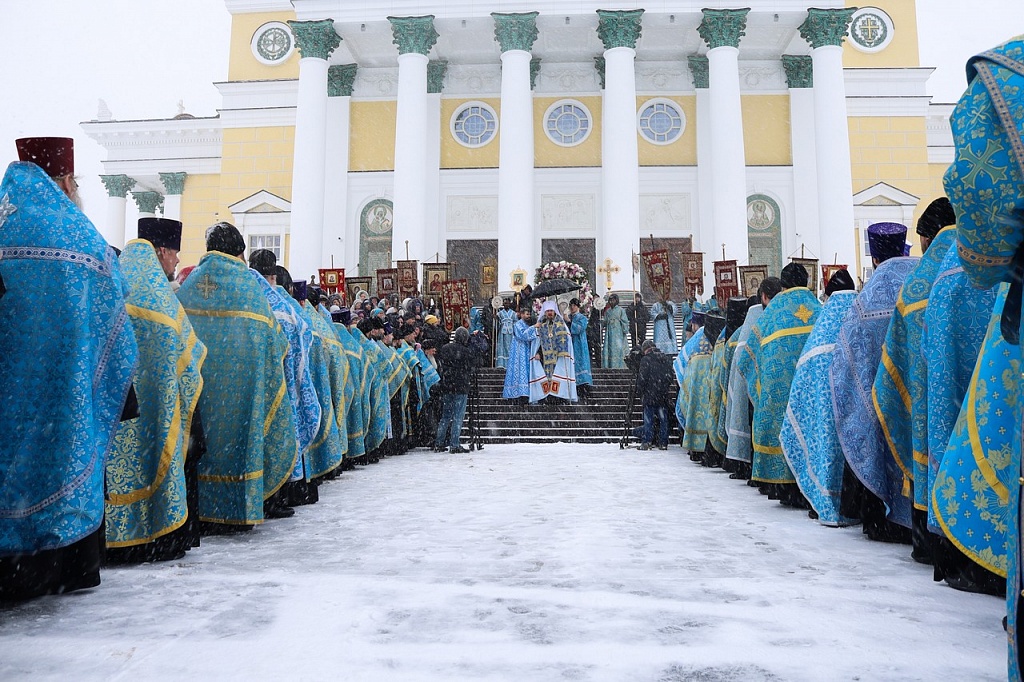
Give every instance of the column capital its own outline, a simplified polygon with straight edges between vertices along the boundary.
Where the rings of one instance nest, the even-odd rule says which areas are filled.
[[[401,17],[386,17],[391,24],[393,35],[393,43],[398,47],[400,55],[411,53],[416,53],[427,56],[439,36],[433,24],[434,15],[425,16]]]
[[[699,55],[691,55],[687,57],[688,64],[695,88],[700,89],[709,89],[709,60],[707,56]]]
[[[604,56],[596,56],[594,59],[595,68],[599,77],[600,87],[603,91],[605,88],[605,71],[606,61]]]
[[[159,175],[161,181],[164,186],[167,195],[183,195],[184,187],[187,176],[187,172],[174,172],[168,173],[160,172]]]
[[[442,92],[443,83],[447,70],[448,64],[448,60],[433,60],[428,62],[427,73],[427,92],[431,94],[438,94]]]
[[[635,49],[636,44],[641,34],[642,28],[641,21],[644,9],[615,11],[611,10],[596,10],[599,17],[598,35],[607,50],[619,47],[627,47]]]
[[[495,23],[495,38],[498,42],[503,52],[511,50],[519,50],[530,52],[539,33],[536,24],[537,11],[526,13],[490,13]]]
[[[136,202],[140,213],[155,213],[157,208],[163,206],[164,196],[154,191],[132,191],[132,195]]]
[[[329,97],[350,96],[352,95],[354,84],[358,66],[354,64],[334,65],[328,66],[328,75],[327,88]]]
[[[331,18],[313,21],[288,21],[302,58],[315,58],[327,60],[340,44],[341,40],[334,28],[334,22]]]
[[[132,189],[136,183],[135,179],[123,174],[118,175],[101,175],[99,176],[107,191],[109,197],[113,197],[126,198],[128,191]]]
[[[849,29],[852,17],[857,8],[850,7],[848,8],[830,9],[810,8],[806,19],[799,27],[800,34],[814,49],[825,46],[842,46],[843,40]]]
[[[812,58],[808,56],[782,55],[781,59],[783,64],[786,76],[788,88],[809,88],[813,87],[813,77]]]
[[[699,34],[710,49],[726,46],[738,48],[741,37],[745,35],[746,21],[750,8],[736,9],[706,9],[702,9],[703,19],[697,29]]]
[[[536,85],[536,80],[541,68],[541,58],[535,58],[537,57],[531,59],[530,64],[530,85],[531,91],[535,89]]]

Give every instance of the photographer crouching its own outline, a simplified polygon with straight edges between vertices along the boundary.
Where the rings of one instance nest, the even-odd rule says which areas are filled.
[[[643,409],[643,425],[640,429],[641,444],[639,450],[650,450],[653,444],[662,450],[667,450],[670,426],[668,421],[672,402],[671,391],[675,378],[672,366],[673,357],[662,353],[653,341],[647,340],[641,346],[638,366],[637,388]],[[637,358],[633,351],[627,361],[631,368]],[[654,439],[656,423],[658,428],[658,438]]]

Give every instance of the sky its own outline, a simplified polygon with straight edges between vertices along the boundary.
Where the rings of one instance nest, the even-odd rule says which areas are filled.
[[[115,119],[168,118],[177,114],[180,100],[187,112],[196,116],[215,116],[221,99],[213,83],[226,80],[230,16],[220,0],[0,0],[0,96],[3,102],[0,117],[0,161],[16,160],[15,138],[34,135],[70,136],[76,140],[76,161],[86,212],[97,225],[106,220],[106,194],[98,177],[105,151],[84,134],[78,123],[97,118],[98,101],[103,98]],[[927,89],[937,102],[955,102],[964,88],[964,63],[968,57],[1024,32],[1024,0],[918,0],[921,64],[936,67]],[[135,206],[129,201],[128,223],[136,219]]]

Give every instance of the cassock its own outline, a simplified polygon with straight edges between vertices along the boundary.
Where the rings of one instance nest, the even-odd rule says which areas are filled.
[[[603,350],[603,357],[602,366],[606,368],[618,369],[625,368],[625,355],[627,354],[626,337],[629,326],[625,311],[618,305],[607,308],[604,312],[605,340]]]
[[[232,525],[251,525],[263,522],[263,503],[286,483],[294,470],[297,456],[293,419],[284,370],[284,359],[290,346],[261,289],[241,259],[219,252],[208,252],[178,290],[178,296],[208,353],[203,369],[204,388],[199,403],[207,439],[207,452],[199,466],[199,513],[202,521]]]
[[[830,526],[842,526],[856,523],[857,519],[845,518],[840,512],[844,460],[835,425],[832,408],[833,398],[829,375],[841,327],[857,296],[856,290],[836,291],[828,298],[804,346],[796,367],[780,436],[781,445],[787,462],[802,493],[818,516],[820,523]]]
[[[139,348],[140,369],[133,382],[139,405],[139,417],[121,423],[106,465],[106,538],[109,562],[132,562],[174,559],[194,545],[196,524],[189,524],[189,515],[199,511],[188,506],[189,489],[198,483],[185,475],[198,469],[186,466],[193,419],[203,387],[201,371],[207,352],[170,286],[151,241],[133,240],[126,245],[118,261],[128,286],[126,305]]]
[[[98,586],[103,543],[104,485],[104,457],[111,447],[135,370],[138,350],[125,305],[126,286],[114,253],[93,225],[39,166],[31,163],[11,163],[0,185],[0,273],[7,289],[0,303],[0,482],[0,599],[19,599]]]
[[[727,459],[750,464],[753,457],[750,415],[750,398],[747,390],[748,382],[741,369],[744,365],[739,359],[750,352],[748,344],[750,335],[754,326],[761,316],[763,309],[761,303],[749,307],[743,324],[735,335],[736,346],[732,364],[730,368],[726,407]],[[752,363],[745,367],[753,369]]]

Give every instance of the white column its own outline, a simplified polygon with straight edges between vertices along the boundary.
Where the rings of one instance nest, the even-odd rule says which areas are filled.
[[[118,248],[122,248],[126,242],[125,236],[127,199],[127,193],[135,184],[135,180],[126,175],[101,175],[100,177],[108,193],[107,224],[106,229],[101,232],[109,244]]]
[[[856,262],[857,248],[855,234],[852,176],[843,64],[842,42],[849,27],[854,8],[832,9],[808,9],[808,17],[799,29],[801,34],[812,46],[814,127],[819,225],[823,262],[832,262],[834,258],[853,267]]]
[[[427,92],[427,56],[419,53],[409,53],[398,56],[399,72],[397,92],[397,109],[394,180],[394,213],[392,259],[405,259],[407,241],[409,258],[423,259],[431,254],[424,253],[425,242],[426,178]]]
[[[426,137],[423,143],[425,147],[425,170],[424,234],[423,253],[417,260],[421,261],[432,260],[435,253],[439,255],[441,262],[446,261],[446,244],[442,239],[440,213],[440,175],[442,126],[441,117],[441,95],[443,79],[447,68],[447,61],[430,61],[428,67]]]
[[[328,70],[328,94],[326,114],[325,151],[325,190],[322,244],[322,257],[324,266],[344,267],[353,276],[358,260],[358,221],[348,217],[348,184],[350,129],[350,102],[356,70],[356,64],[330,66]]]
[[[181,172],[172,172],[168,173],[162,172],[158,174],[165,190],[163,213],[163,217],[180,221],[181,219],[181,205],[187,173]]]
[[[842,56],[842,47],[829,45],[812,50],[814,86],[813,91],[814,129],[817,182],[818,220],[822,245],[827,251],[821,254],[822,262],[832,262],[834,258],[853,267],[857,253],[855,240],[851,161]]]
[[[602,230],[599,242],[598,263],[609,257],[621,270],[612,277],[613,289],[632,289],[631,264],[632,253],[639,250],[639,176],[636,122],[635,50],[629,47],[616,47],[605,51],[605,90],[603,98],[602,144]],[[605,285],[604,278],[599,278],[601,285]]]
[[[708,87],[708,59],[702,56],[691,56],[688,60],[696,89],[697,131],[698,230],[692,245],[692,251],[705,253],[704,282],[705,297],[712,294],[714,285],[714,275],[711,263],[716,253],[720,253],[720,241],[716,246],[714,235],[714,199],[712,169],[714,161],[711,134],[710,105],[710,93]]]
[[[341,42],[333,27],[333,20],[290,22],[301,55],[296,110],[291,210],[290,240],[288,268],[295,281],[307,280],[323,266],[323,238],[324,228],[328,57]]]
[[[507,288],[512,270],[520,269],[530,271],[538,265],[533,252],[539,249],[538,237],[534,229],[534,136],[533,99],[530,87],[530,70],[531,52],[514,49],[502,52],[501,100],[499,134],[498,201],[498,284],[501,291]]]
[[[823,263],[832,261],[822,252],[819,228],[815,136],[807,133],[814,130],[814,97],[812,89],[811,59],[805,56],[799,57],[783,55],[789,89],[791,128],[791,143],[794,193],[794,233],[785,236],[784,253],[795,252],[802,244]]]

